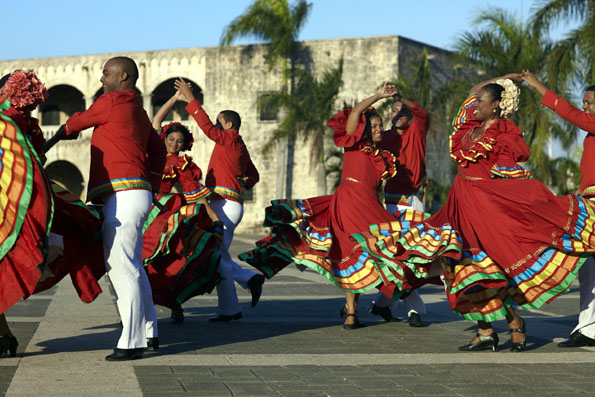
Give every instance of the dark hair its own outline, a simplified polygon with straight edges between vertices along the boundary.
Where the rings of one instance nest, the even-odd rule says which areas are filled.
[[[237,130],[239,130],[241,125],[241,119],[240,115],[236,112],[232,110],[224,110],[219,113],[223,115],[224,120],[227,122],[231,122],[232,124],[232,129]]]
[[[504,87],[499,84],[495,83],[491,83],[482,87],[481,89],[488,91],[488,92],[491,96],[493,101],[500,100],[501,100],[501,95],[504,90],[505,90]]]
[[[402,117],[407,117],[410,121],[413,117],[413,116],[411,112],[407,107],[406,105],[402,104],[402,106],[398,113],[393,118],[392,120],[391,120],[393,128],[395,126],[398,119]]]
[[[364,133],[362,137],[362,139],[366,141],[367,143],[371,145],[374,143],[372,138],[371,123],[371,119],[375,117],[380,118],[380,120],[382,120],[378,113],[376,111],[372,110],[364,113],[365,119],[365,126]]]
[[[5,75],[1,78],[0,79],[0,89],[4,86],[11,74],[10,73]]]
[[[188,150],[191,143],[192,141],[193,143],[193,138],[191,133],[188,128],[183,125],[179,124],[174,124],[170,126],[165,131],[165,136],[167,137],[170,133],[174,132],[178,132],[182,133],[184,141],[184,144],[181,150],[184,151]]]
[[[593,85],[587,88],[586,89],[585,91],[591,91],[595,92],[595,85]]]

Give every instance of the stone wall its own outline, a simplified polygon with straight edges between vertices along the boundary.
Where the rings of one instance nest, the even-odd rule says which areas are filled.
[[[265,158],[261,150],[278,124],[274,121],[260,121],[256,104],[259,95],[280,89],[283,84],[280,65],[270,69],[266,63],[267,45],[250,45],[245,46],[233,46],[223,50],[217,47],[193,48],[186,49],[4,61],[0,61],[0,73],[4,75],[17,68],[34,70],[48,88],[63,84],[71,86],[81,92],[87,108],[92,104],[93,98],[101,87],[99,80],[104,62],[111,57],[119,55],[131,56],[139,66],[139,79],[137,86],[143,98],[143,103],[150,117],[152,117],[151,94],[163,81],[181,76],[190,80],[200,87],[204,96],[204,108],[213,120],[220,110],[234,109],[243,117],[240,131],[262,178],[253,191],[254,200],[245,204],[245,215],[238,232],[262,231],[263,210],[276,195],[277,149]],[[375,93],[382,82],[395,77],[422,51],[424,44],[396,36],[374,37],[324,40],[301,42],[299,61],[309,67],[317,74],[337,65],[340,58],[344,59],[343,85],[337,103],[337,112],[344,102],[352,104]],[[292,195],[295,199],[316,196],[316,174],[310,166],[310,142],[297,141],[293,158]],[[71,161],[88,178],[90,131],[86,131],[79,140],[59,143],[48,155],[48,163],[58,159]],[[428,162],[431,176],[446,183],[451,182],[444,166],[447,158],[447,142],[439,134],[428,141]],[[205,173],[213,145],[190,119],[188,123],[195,138],[195,144],[190,154]],[[434,84],[438,86],[448,79],[449,71],[446,51],[428,46],[436,75]],[[58,126],[43,126],[47,136],[51,136]],[[332,147],[332,134],[329,130],[326,148]]]

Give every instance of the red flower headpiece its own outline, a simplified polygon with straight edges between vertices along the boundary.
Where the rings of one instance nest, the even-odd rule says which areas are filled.
[[[185,144],[183,148],[182,147],[182,151],[191,150],[194,140],[192,135],[188,128],[186,126],[179,122],[170,122],[161,128],[162,133],[165,139],[168,133],[168,130],[173,126],[180,126],[183,131],[182,132],[184,136]]]
[[[1,94],[8,99],[15,108],[24,108],[28,107],[33,109],[47,99],[48,93],[44,84],[39,80],[34,72],[27,71],[20,69],[18,69],[12,72],[2,89]]]

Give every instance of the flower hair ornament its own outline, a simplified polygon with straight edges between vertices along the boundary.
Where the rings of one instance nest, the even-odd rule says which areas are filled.
[[[0,94],[8,99],[14,107],[20,109],[28,107],[32,110],[38,105],[44,102],[48,97],[48,93],[45,85],[37,78],[36,73],[20,69],[17,69],[11,73],[0,93]]]
[[[175,126],[181,127],[176,132],[181,132],[184,136],[185,144],[182,150],[184,151],[191,150],[194,140],[192,134],[186,126],[179,122],[170,122],[161,128],[161,131],[164,137],[166,137],[169,129]]]
[[[501,99],[499,103],[499,106],[501,110],[501,116],[505,118],[509,118],[518,108],[519,99],[520,93],[520,89],[514,84],[512,80],[508,79],[500,79],[495,82],[504,88],[504,90],[501,94]]]

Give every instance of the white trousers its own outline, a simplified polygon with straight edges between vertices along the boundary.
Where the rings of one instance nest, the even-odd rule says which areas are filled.
[[[105,198],[103,210],[104,220],[102,225],[103,245],[107,273],[116,294],[117,305],[121,318],[123,329],[117,345],[121,349],[127,349],[147,347],[146,337],[157,337],[157,318],[152,299],[152,293],[146,272],[143,267],[142,252],[142,228],[151,208],[151,193],[146,190],[126,190],[111,194]]]
[[[590,257],[583,265],[578,273],[580,297],[580,311],[578,320],[578,324],[572,332],[579,331],[581,334],[595,340],[595,257]]]
[[[404,304],[408,315],[413,312],[424,314],[426,313],[425,305],[417,290],[413,290],[411,294],[406,298],[402,300]],[[424,211],[424,206],[422,201],[417,196],[413,196],[412,204],[411,206],[407,206],[392,204],[386,204],[386,209],[392,214],[402,210],[411,209],[418,211]],[[375,296],[374,301],[375,305],[382,307],[389,307],[392,309],[396,306],[396,302],[380,292]]]
[[[234,281],[238,282],[243,288],[247,288],[248,282],[256,273],[248,269],[243,268],[232,260],[229,250],[232,242],[235,229],[240,222],[243,216],[243,205],[234,201],[223,199],[210,200],[210,205],[224,224],[224,230],[222,243],[220,248],[221,256],[221,260],[218,268],[222,278],[217,287],[219,315],[232,315],[241,311],[236,292]]]

